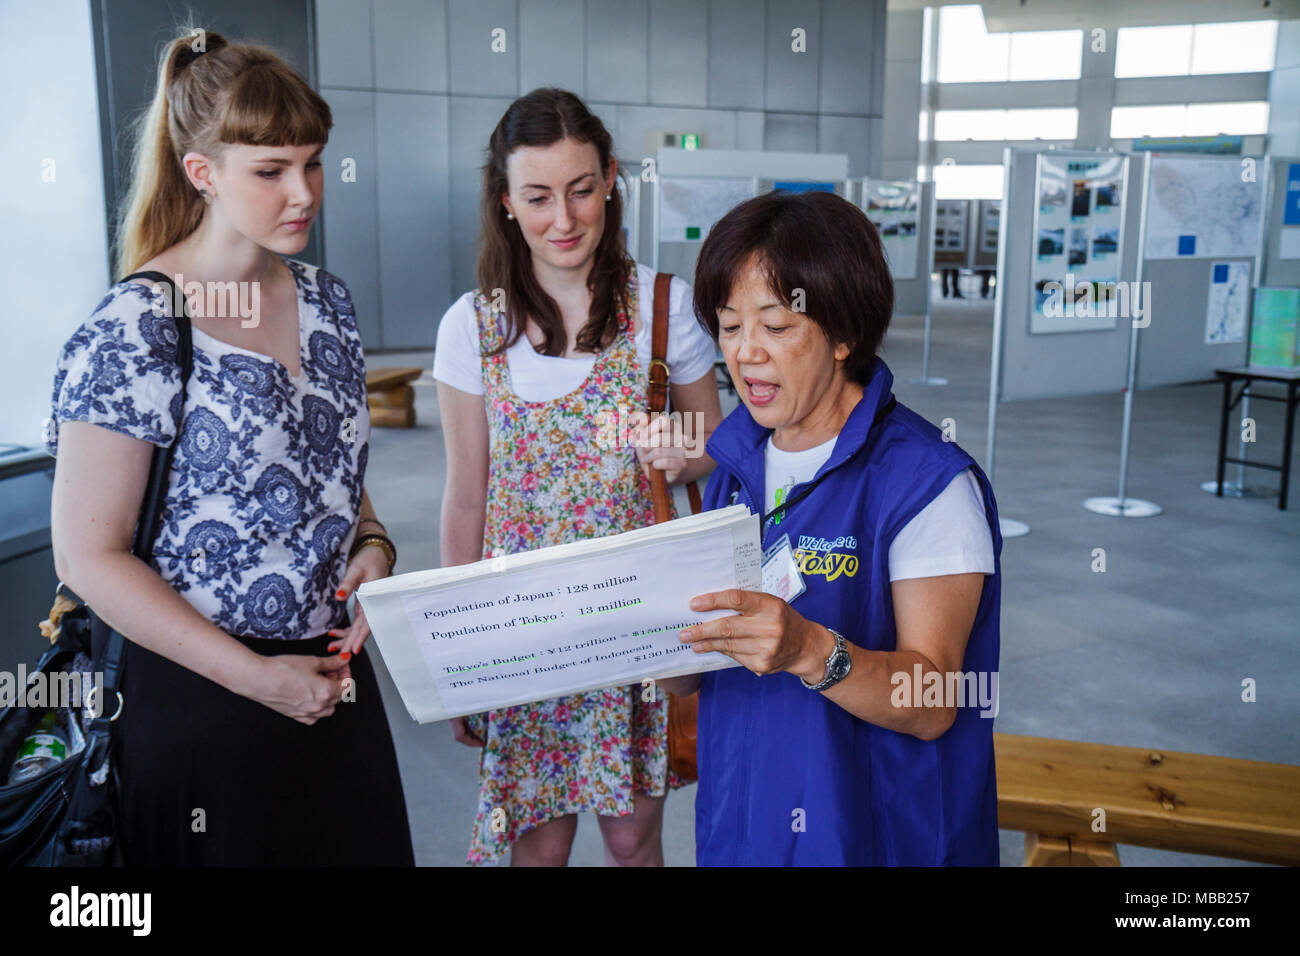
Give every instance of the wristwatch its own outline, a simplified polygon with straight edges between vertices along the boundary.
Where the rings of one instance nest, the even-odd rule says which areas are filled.
[[[815,684],[811,684],[799,678],[804,687],[809,690],[819,692],[823,691],[843,680],[849,674],[851,667],[851,660],[847,647],[847,641],[840,633],[830,628],[826,628],[835,638],[835,647],[826,662],[826,670],[825,675],[821,681]]]

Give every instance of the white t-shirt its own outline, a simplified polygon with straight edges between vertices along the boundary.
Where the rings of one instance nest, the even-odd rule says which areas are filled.
[[[465,293],[445,312],[438,330],[433,369],[435,379],[469,394],[483,394],[480,342],[472,292]],[[548,401],[575,391],[592,371],[595,354],[569,358],[539,354],[524,334],[506,352],[513,392],[524,401]],[[695,319],[691,287],[681,278],[673,277],[669,291],[669,333],[667,353],[671,384],[690,384],[709,373],[715,361],[715,344]],[[648,371],[652,355],[653,296],[655,272],[637,263],[637,293],[640,328],[633,340],[642,367]]]
[[[994,562],[992,538],[986,518],[980,485],[968,467],[954,478],[942,492],[904,526],[892,542],[888,554],[889,577],[891,581],[971,572],[994,573]],[[765,451],[765,514],[777,507],[777,493],[784,501],[793,486],[811,480],[832,454],[837,438],[804,451],[790,452],[779,450],[769,437]]]

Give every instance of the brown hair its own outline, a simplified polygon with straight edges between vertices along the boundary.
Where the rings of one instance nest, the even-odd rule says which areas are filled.
[[[165,46],[159,61],[155,94],[149,108],[138,121],[131,184],[117,227],[117,275],[126,275],[195,231],[204,216],[205,203],[186,175],[180,158],[194,150],[217,160],[224,144],[271,146],[325,144],[332,122],[330,107],[272,49],[228,41],[219,34],[191,28]]]
[[[719,329],[718,310],[727,303],[739,274],[754,255],[767,280],[769,289],[787,309],[795,310],[795,290],[802,290],[801,310],[820,327],[832,345],[843,343],[851,348],[843,367],[848,379],[866,385],[872,363],[893,314],[894,287],[877,230],[860,208],[844,199],[827,192],[795,193],[776,191],[743,202],[725,215],[709,232],[698,257],[693,291],[697,319],[717,342]]]
[[[517,224],[508,221],[501,197],[508,192],[507,159],[519,147],[547,147],[567,138],[596,147],[602,176],[608,174],[613,153],[612,138],[604,125],[575,94],[556,88],[540,88],[513,101],[491,134],[483,169],[482,228],[477,266],[478,289],[490,297],[494,289],[504,289],[508,306],[508,330],[497,352],[517,342],[530,316],[544,335],[539,353],[555,357],[566,351],[566,334],[558,307],[537,281],[532,268],[531,251]],[[596,352],[610,343],[618,332],[617,313],[628,308],[626,289],[632,264],[622,243],[622,199],[616,188],[605,206],[604,232],[595,251],[587,285],[592,295],[588,321],[575,338],[581,351]]]

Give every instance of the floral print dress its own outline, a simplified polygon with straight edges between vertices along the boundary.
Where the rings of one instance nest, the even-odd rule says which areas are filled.
[[[490,438],[490,460],[483,556],[488,557],[623,532],[653,523],[653,507],[648,483],[631,448],[606,447],[600,423],[644,407],[647,377],[635,353],[631,315],[637,314],[635,269],[629,281],[628,310],[619,314],[620,333],[597,357],[586,381],[574,392],[547,402],[527,402],[514,395],[506,353],[488,354],[505,339],[506,317],[479,292],[475,297]],[[522,834],[557,817],[588,811],[610,816],[631,814],[635,791],[656,797],[684,784],[667,764],[667,698],[656,685],[653,700],[643,700],[650,688],[621,686],[501,709],[467,718],[468,729],[485,741],[480,764],[480,793],[468,860],[472,864],[496,863]]]

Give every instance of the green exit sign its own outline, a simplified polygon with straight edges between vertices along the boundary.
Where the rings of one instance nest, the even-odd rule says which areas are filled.
[[[688,150],[698,150],[700,143],[700,138],[698,134],[689,133],[691,134],[683,134],[681,138],[681,148]]]

